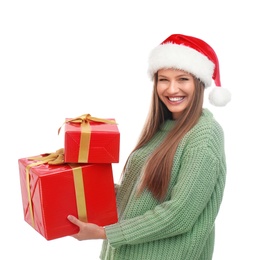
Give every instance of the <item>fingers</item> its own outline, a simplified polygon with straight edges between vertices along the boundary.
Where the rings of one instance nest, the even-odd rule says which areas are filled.
[[[106,235],[105,230],[104,228],[92,223],[86,223],[79,220],[79,219],[72,215],[68,215],[67,218],[70,222],[79,227],[79,232],[75,233],[77,234],[70,235],[74,238],[80,241],[82,240],[95,239],[106,239]]]

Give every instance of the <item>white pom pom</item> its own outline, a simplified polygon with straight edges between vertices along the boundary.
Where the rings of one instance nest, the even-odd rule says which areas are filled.
[[[214,87],[213,91],[212,89],[209,95],[209,100],[212,105],[217,106],[225,106],[231,99],[231,93],[226,89],[222,87]]]

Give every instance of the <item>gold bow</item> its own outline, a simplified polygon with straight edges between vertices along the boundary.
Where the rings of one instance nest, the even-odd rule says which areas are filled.
[[[29,157],[28,159],[30,160],[34,160],[39,161],[35,164],[34,162],[34,166],[36,166],[38,164],[42,164],[47,163],[51,165],[65,164],[64,163],[64,148],[60,148],[62,149],[59,149],[55,152],[54,153],[50,153],[44,154],[44,156]],[[32,164],[31,164],[27,166],[28,168],[31,167]]]
[[[76,117],[72,119],[66,120],[63,124],[58,130],[58,134],[59,134],[62,126],[66,123],[70,122],[83,124],[84,123],[89,123],[89,121],[99,122],[103,123],[114,124],[118,124],[113,120],[103,119],[101,118],[93,117],[89,114],[83,114],[83,115]]]

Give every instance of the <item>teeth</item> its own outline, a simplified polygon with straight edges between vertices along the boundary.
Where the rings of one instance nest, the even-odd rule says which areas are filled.
[[[169,97],[169,100],[173,102],[179,101],[183,99],[183,97]]]

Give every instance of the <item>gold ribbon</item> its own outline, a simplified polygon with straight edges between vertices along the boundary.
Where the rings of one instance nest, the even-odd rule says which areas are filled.
[[[88,222],[87,219],[87,214],[86,205],[85,194],[83,178],[82,171],[82,167],[73,167],[75,165],[69,165],[71,166],[73,171],[73,176],[74,180],[75,192],[77,205],[78,219],[84,222]]]
[[[80,145],[78,157],[78,161],[79,163],[83,163],[87,162],[89,155],[89,151],[91,135],[91,127],[89,123],[81,123],[81,128]]]
[[[43,156],[30,157],[27,159],[37,161],[26,166],[26,178],[27,192],[29,204],[29,209],[32,225],[34,228],[35,226],[35,222],[34,218],[33,207],[31,198],[30,185],[30,168],[39,165],[47,163],[50,165],[58,165],[65,164],[64,159],[64,150],[65,149],[61,148],[54,153],[46,154]],[[85,200],[85,196],[82,173],[82,167],[77,167],[73,164],[68,165],[72,168],[74,181],[75,190],[78,216],[79,219],[85,221],[87,220],[86,205]]]
[[[72,119],[70,119],[65,121],[64,124],[69,122],[78,123],[81,125],[81,130],[80,145],[78,158],[78,162],[81,163],[86,163],[89,156],[89,151],[88,147],[90,147],[90,143],[91,129],[89,122],[92,121],[96,122],[112,124],[116,124],[117,123],[113,120],[105,119],[94,117],[93,117],[89,114],[84,114],[80,116]],[[58,134],[59,134],[61,129],[62,125],[58,130]]]

